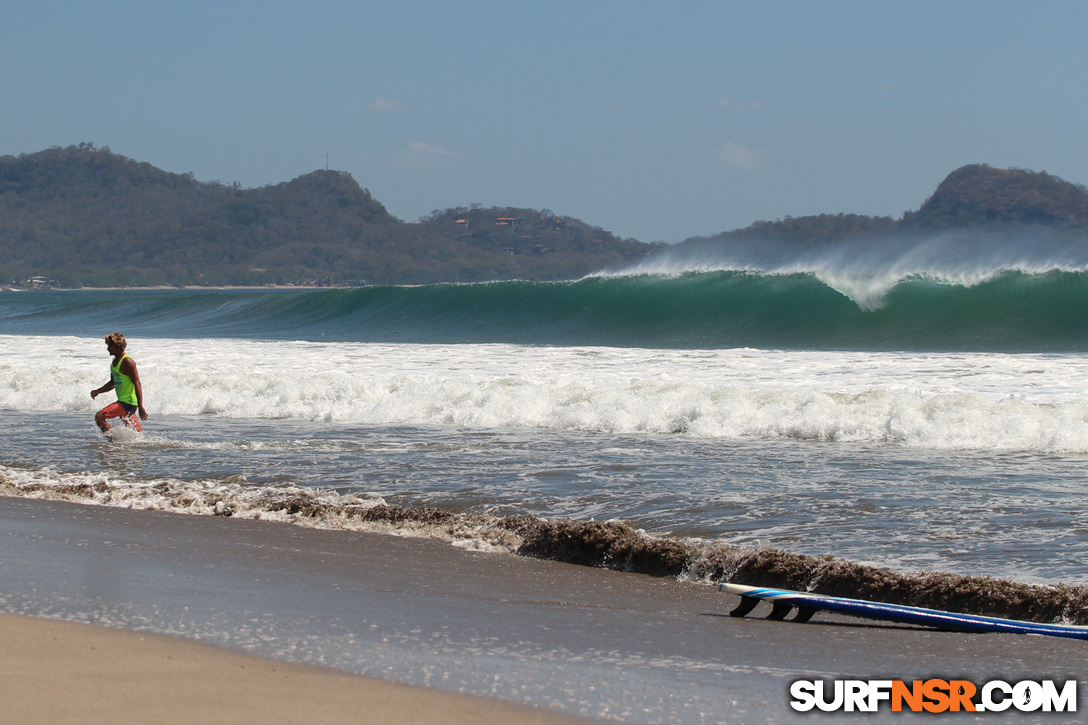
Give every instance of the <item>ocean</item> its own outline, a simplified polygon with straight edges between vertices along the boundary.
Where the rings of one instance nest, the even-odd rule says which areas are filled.
[[[947,243],[913,264],[859,266],[840,255],[786,265],[755,261],[668,259],[572,281],[281,290],[97,290],[0,293],[0,422],[0,482],[6,494],[197,514],[277,520],[305,527],[383,531],[431,538],[471,550],[508,552],[673,577],[710,586],[723,579],[821,591],[886,594],[915,605],[948,604],[942,587],[978,589],[989,613],[1027,618],[1048,612],[1061,621],[1088,624],[1088,516],[1083,503],[1088,434],[1088,261],[1069,258],[934,263]],[[151,417],[142,433],[107,442],[93,426],[90,390],[107,381],[109,359],[102,336],[121,330],[140,371]]]

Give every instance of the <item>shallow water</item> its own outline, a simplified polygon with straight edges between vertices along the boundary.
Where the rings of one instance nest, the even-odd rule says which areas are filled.
[[[502,516],[520,514],[588,520],[623,519],[653,535],[709,540],[747,547],[771,546],[806,555],[831,555],[904,572],[924,569],[968,575],[986,575],[1032,583],[1088,584],[1088,513],[1076,503],[1082,491],[1080,457],[1022,453],[934,452],[875,445],[838,445],[807,441],[719,441],[650,434],[628,435],[524,429],[462,430],[432,427],[390,427],[190,417],[151,421],[144,436],[110,444],[100,437],[85,417],[73,414],[34,415],[5,411],[0,419],[9,434],[0,443],[1,470],[16,482],[58,478],[93,481],[104,475],[121,485],[178,479],[243,490],[290,484],[380,499],[391,504]]]

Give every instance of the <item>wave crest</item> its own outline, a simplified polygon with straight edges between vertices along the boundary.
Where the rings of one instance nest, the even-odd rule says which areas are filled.
[[[1088,271],[1088,239],[1041,233],[1017,233],[987,234],[969,231],[952,231],[930,236],[856,237],[834,242],[810,245],[747,237],[696,240],[670,248],[617,274],[662,274],[675,276],[692,272],[702,273],[735,271],[767,275],[810,275],[854,301],[861,309],[873,311],[886,306],[888,294],[901,284],[919,281],[964,288],[974,287],[1013,272],[1031,276],[1059,272],[1082,273]]]

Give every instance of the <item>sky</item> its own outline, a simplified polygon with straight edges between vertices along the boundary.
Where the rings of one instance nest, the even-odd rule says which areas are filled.
[[[326,2],[206,0],[160,1],[6,0],[0,8],[0,155],[17,155],[88,142],[171,172],[248,188],[279,184],[326,166],[349,173],[395,216],[411,223],[435,210],[473,205],[546,209],[639,241],[677,242],[789,216],[847,213],[897,217],[920,206],[951,171],[970,163],[1044,171],[1075,183],[1088,184],[1088,3],[1078,1],[775,2],[603,0]]]

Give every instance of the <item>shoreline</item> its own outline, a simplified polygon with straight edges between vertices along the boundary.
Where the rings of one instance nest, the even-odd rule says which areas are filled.
[[[170,637],[82,623],[0,613],[0,671],[5,672],[0,696],[5,722],[22,723],[142,725],[151,722],[169,724],[229,722],[236,725],[318,722],[334,725],[365,722],[446,723],[453,725],[576,725],[588,721],[509,702],[396,683],[320,667],[258,657],[223,647]]]
[[[157,662],[195,678],[203,668],[186,653],[210,645],[215,653],[243,657],[209,686],[172,682],[173,670],[155,671],[131,659],[118,674],[93,661],[59,669],[37,637],[0,645],[3,670],[45,679],[48,706],[63,709],[73,680],[94,697],[105,691],[129,693],[128,678],[145,678],[148,708],[182,698],[179,707],[235,708],[234,699],[285,702],[284,709],[317,700],[300,680],[282,684],[287,661],[320,666],[315,689],[349,682],[348,690],[364,686],[362,676],[439,691],[416,717],[376,717],[373,722],[452,722],[442,695],[454,693],[485,697],[485,712],[496,712],[492,699],[511,705],[497,720],[472,719],[461,722],[561,722],[555,718],[689,725],[796,721],[788,705],[790,683],[798,679],[957,677],[975,682],[1078,679],[1084,642],[1016,634],[963,634],[820,614],[810,623],[766,620],[764,610],[744,619],[728,616],[740,599],[704,584],[457,548],[446,543],[375,533],[307,529],[273,522],[197,516],[0,496],[0,538],[6,545],[0,561],[0,612],[57,620],[68,629],[80,622],[122,628],[102,633],[132,648],[155,631],[175,647]],[[170,722],[136,713],[128,720],[86,717],[85,702],[75,718],[15,718],[18,722]],[[34,691],[33,682],[0,689],[0,706]],[[344,722],[367,722],[359,713],[372,711],[369,698],[361,711],[347,704]],[[242,668],[264,668],[253,681],[233,677]],[[394,708],[419,697],[389,694]],[[283,721],[318,721],[307,712]],[[188,715],[175,722],[217,721]],[[256,662],[239,652],[271,658]],[[548,720],[522,720],[542,713]]]

